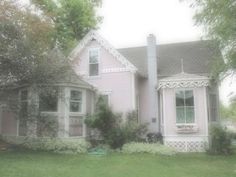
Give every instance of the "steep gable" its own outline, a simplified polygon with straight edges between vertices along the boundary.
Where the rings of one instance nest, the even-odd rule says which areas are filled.
[[[120,63],[126,68],[126,70],[133,72],[136,72],[137,70],[137,68],[128,60],[113,47],[104,39],[94,31],[92,30],[81,40],[77,46],[71,53],[69,57],[69,58],[72,62],[75,58],[77,58],[80,53],[90,42],[95,41],[102,47],[110,54]]]

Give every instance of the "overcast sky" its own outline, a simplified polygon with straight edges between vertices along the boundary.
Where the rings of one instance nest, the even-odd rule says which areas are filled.
[[[202,36],[201,29],[194,26],[194,22],[192,19],[194,12],[189,6],[186,2],[179,2],[179,0],[103,0],[103,5],[99,12],[104,18],[103,22],[100,27],[99,33],[109,41],[113,46],[118,47],[137,46],[146,44],[146,38],[148,34],[153,33],[157,38],[158,43],[167,43],[184,41],[197,40]]]

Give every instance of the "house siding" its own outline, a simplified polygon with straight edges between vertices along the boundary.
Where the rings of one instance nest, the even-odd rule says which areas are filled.
[[[74,59],[73,63],[75,71],[86,81],[92,85],[97,89],[99,94],[109,93],[109,99],[111,108],[116,112],[122,113],[124,116],[128,112],[133,110],[136,108],[135,101],[135,74],[127,70],[125,66],[123,65],[113,56],[99,44],[95,41],[91,41],[81,52],[78,57]],[[99,75],[97,76],[89,77],[89,71],[88,58],[89,60],[88,52],[90,48],[100,48],[99,65]]]

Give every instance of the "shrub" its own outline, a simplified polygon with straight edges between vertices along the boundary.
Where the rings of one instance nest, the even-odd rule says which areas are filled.
[[[213,125],[210,129],[210,146],[208,152],[211,154],[223,154],[227,155],[232,153],[232,134],[226,131],[222,126],[218,125]]]
[[[122,148],[122,152],[125,153],[131,154],[134,153],[146,153],[153,154],[168,155],[172,155],[176,154],[176,151],[171,148],[168,147],[160,144],[158,143],[151,143],[153,144],[147,143],[143,143],[131,142],[133,143],[124,144],[124,146]]]
[[[147,141],[150,143],[155,143],[159,142],[159,143],[163,144],[163,137],[161,133],[159,132],[157,133],[148,133],[147,136]]]
[[[103,142],[108,144],[111,148],[115,149],[120,148],[122,147],[124,143],[132,141],[138,141],[143,134],[147,131],[147,126],[143,124],[139,124],[137,119],[137,115],[136,112],[129,112],[127,116],[127,120],[123,124],[121,121],[121,116],[122,115],[113,113],[113,112],[110,107],[107,106],[100,97],[99,97],[95,112],[93,115],[87,116],[85,122],[88,127],[99,130],[100,133],[103,138]],[[97,144],[94,137],[90,137],[92,144]]]
[[[35,150],[50,151],[60,153],[86,153],[88,148],[90,147],[90,144],[86,141],[83,139],[76,139],[78,140],[72,139],[61,139],[57,138],[53,139],[49,138],[34,138],[36,139],[32,139],[26,140],[28,141],[24,143],[24,147],[29,148],[27,149]]]

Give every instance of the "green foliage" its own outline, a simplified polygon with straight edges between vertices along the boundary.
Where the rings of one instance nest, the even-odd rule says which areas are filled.
[[[110,131],[118,127],[119,123],[121,120],[121,118],[119,114],[114,114],[111,109],[111,108],[104,104],[104,103],[100,96],[96,105],[96,109],[94,114],[92,115],[87,116],[87,117],[85,120],[85,122],[89,127],[98,129],[103,137],[107,137],[109,135]]]
[[[218,125],[212,125],[212,127],[210,129],[210,146],[208,152],[211,154],[223,154],[227,155],[232,153],[232,146],[231,148],[232,142],[232,134],[226,131],[222,126]]]
[[[221,65],[217,64],[218,72],[223,72],[229,71],[233,72],[236,68],[236,12],[236,5],[235,0],[191,0],[191,6],[196,9],[196,13],[194,17],[197,25],[204,25],[207,36],[212,39],[219,42],[221,48],[224,54],[224,58],[226,62],[225,66],[221,61]]]
[[[110,147],[114,149],[122,147],[124,143],[132,141],[140,141],[141,136],[147,131],[147,126],[144,124],[140,124],[138,123],[137,114],[133,112],[128,113],[127,118],[127,122],[126,120],[123,124],[121,121],[121,116],[118,114],[113,113],[110,107],[106,105],[102,97],[99,97],[98,100],[95,113],[93,115],[89,116],[85,119],[85,123],[91,128],[99,130],[103,138],[105,143],[106,143],[111,146]]]
[[[58,124],[58,120],[56,116],[46,115],[39,115],[39,117],[37,117],[37,136],[40,137],[57,137],[59,125]]]
[[[163,137],[161,133],[160,132],[158,133],[148,133],[147,136],[147,141],[150,143],[158,143],[158,142],[162,144],[163,144]]]
[[[133,142],[125,144],[124,145],[122,148],[122,152],[125,153],[131,154],[134,153],[146,153],[164,155],[172,155],[176,154],[176,151],[166,146],[162,145],[158,143],[150,143],[152,144],[146,143],[142,143]]]
[[[229,106],[225,106],[221,104],[220,106],[221,116],[223,119],[228,119],[234,121],[236,121],[236,103],[234,102],[232,102]]]
[[[91,29],[95,29],[100,21],[101,21],[101,17],[96,15],[96,8],[101,5],[101,0],[45,0],[31,0],[31,2],[44,12],[45,17],[50,19],[55,25],[56,32],[55,37],[58,41],[63,49],[68,53],[75,43],[79,40]]]
[[[86,153],[88,148],[90,147],[90,144],[84,140],[82,139],[76,139],[78,140],[72,139],[64,139],[52,138],[54,139],[38,138],[35,139],[31,138],[33,139],[29,139],[24,143],[24,147],[25,147],[32,150],[50,151],[58,153]]]
[[[52,50],[55,45],[55,39],[53,41],[54,27],[51,23],[46,21],[31,11],[20,9],[18,5],[8,0],[4,0],[0,8],[0,21],[1,19],[0,28],[0,66],[1,88],[5,91],[11,86],[17,86],[20,84],[49,84],[61,77],[61,73],[63,73],[69,69],[69,65],[64,56],[60,54],[60,51],[56,49]]]

